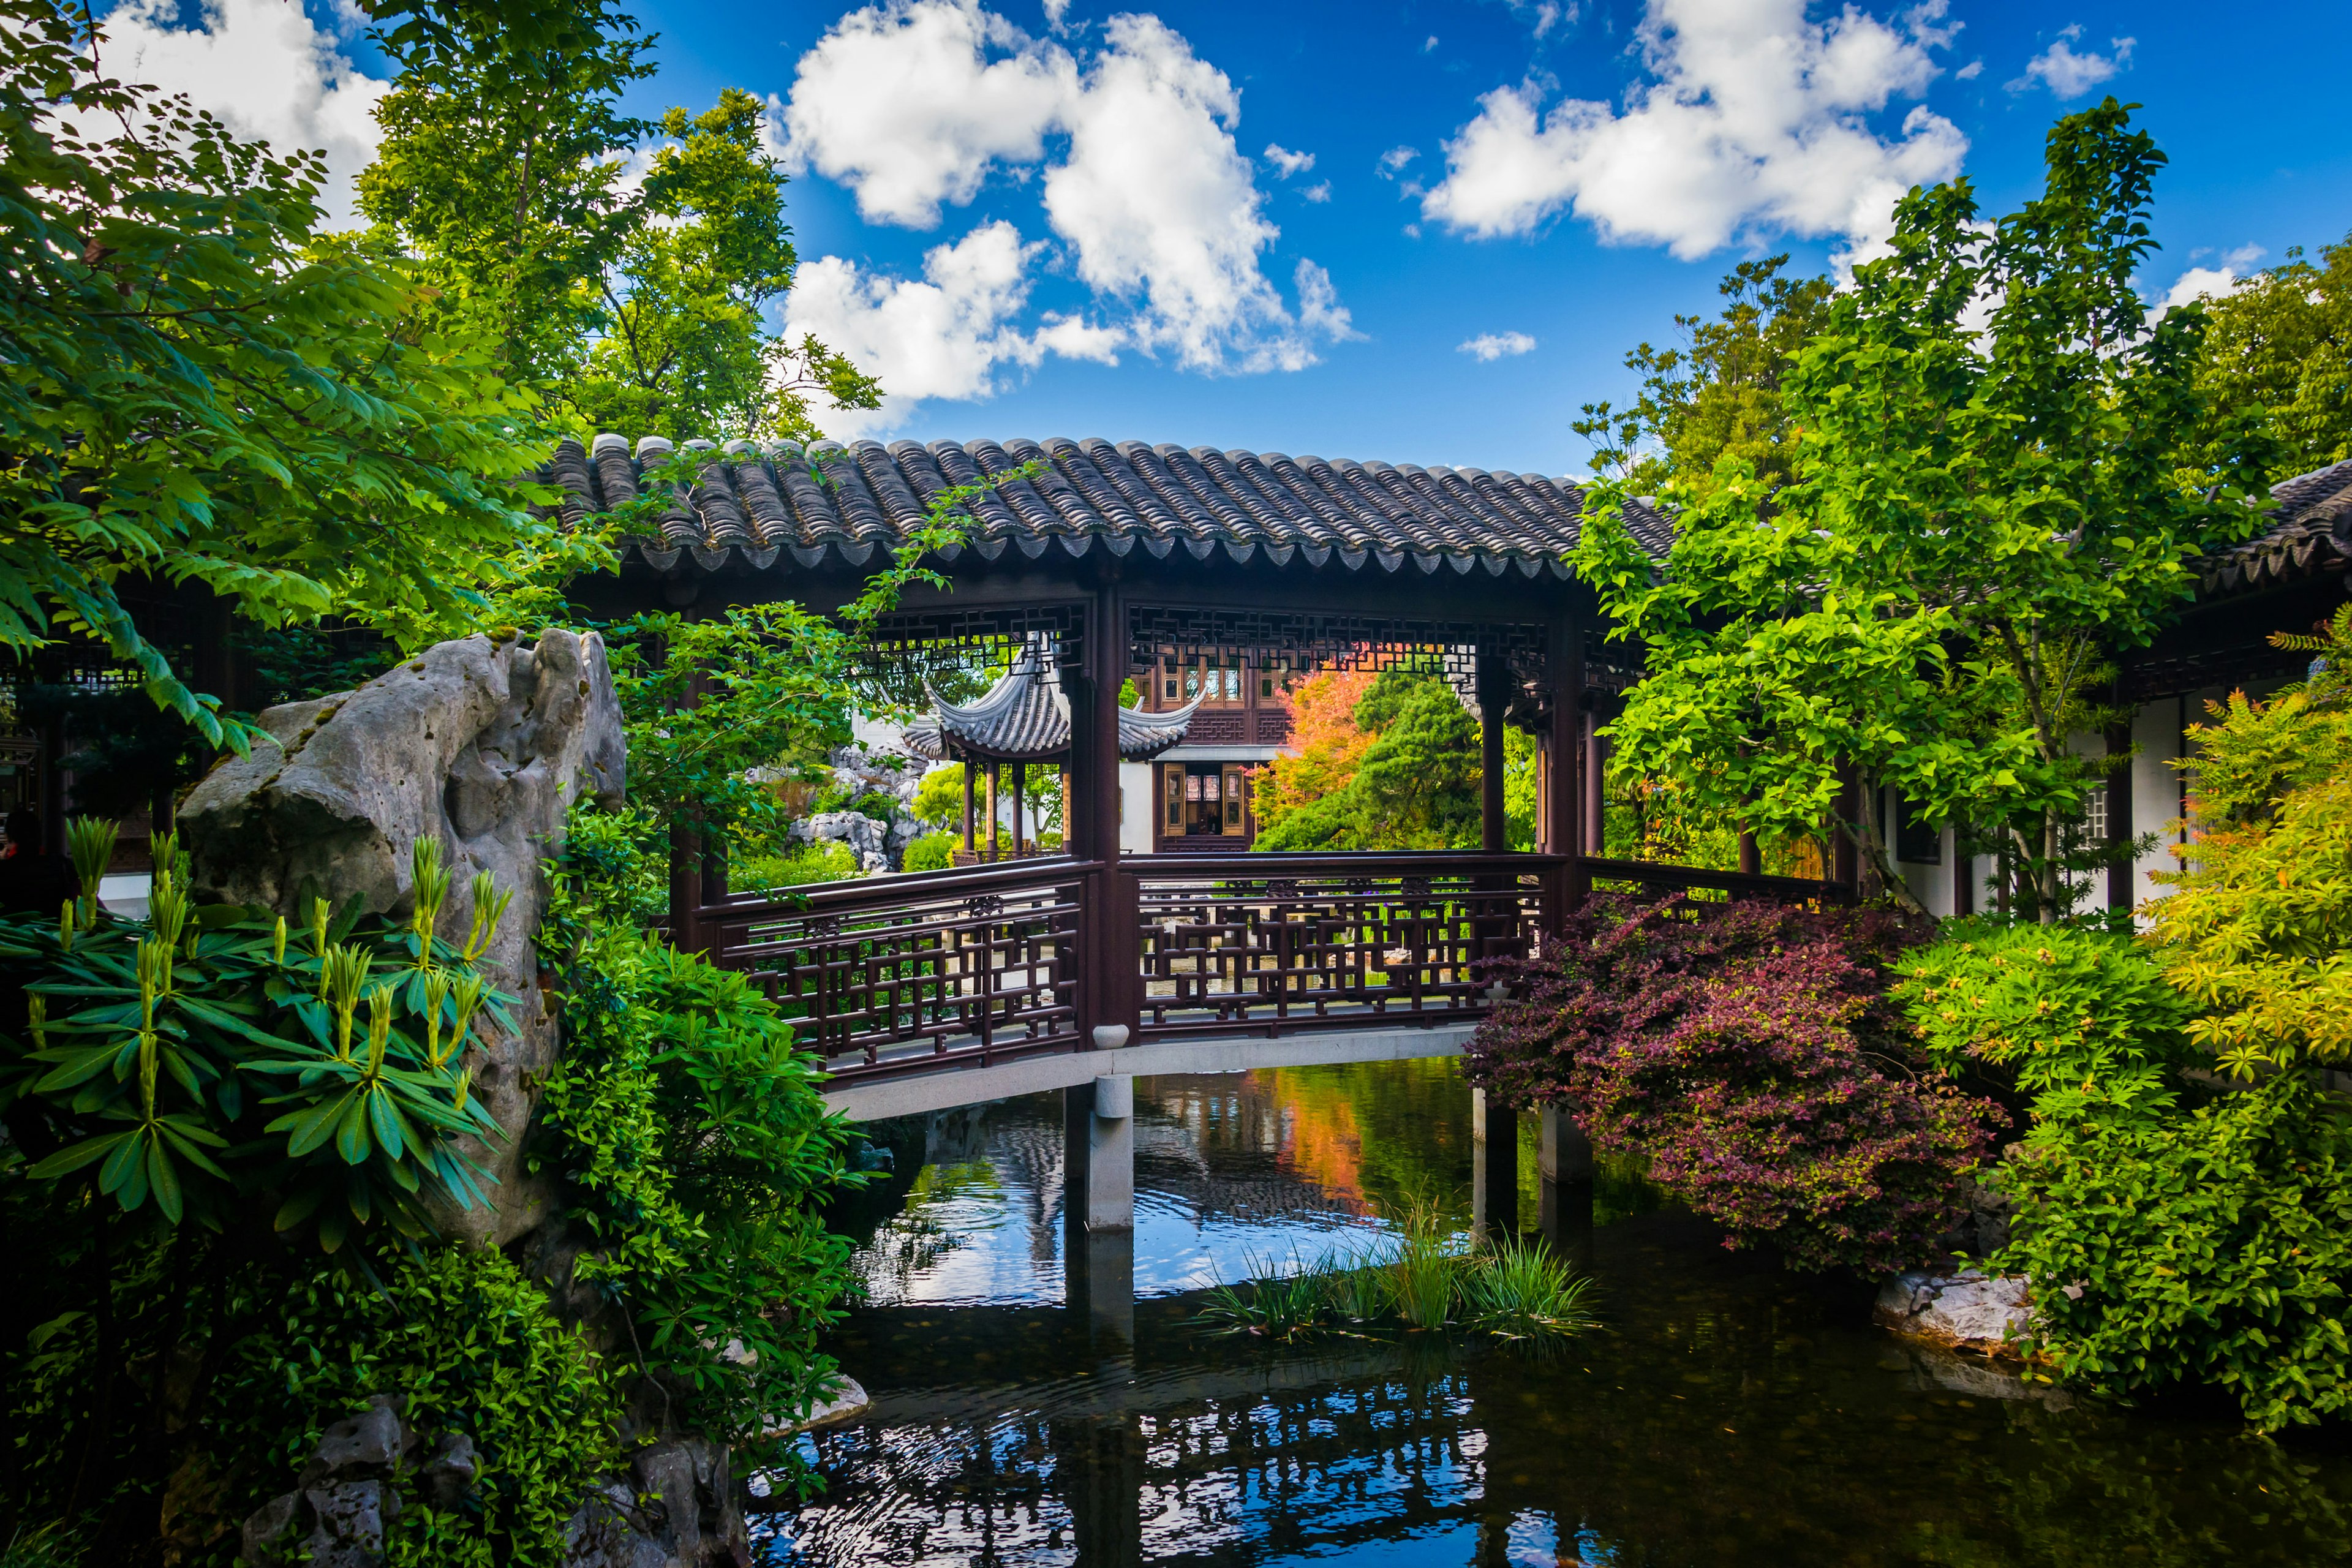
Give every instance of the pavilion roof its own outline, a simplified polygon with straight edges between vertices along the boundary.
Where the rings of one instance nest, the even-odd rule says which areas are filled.
[[[628,548],[663,572],[685,562],[719,571],[738,552],[751,568],[821,565],[829,554],[855,567],[896,546],[926,519],[929,500],[944,489],[1043,459],[1045,471],[976,497],[966,506],[976,525],[965,548],[992,562],[1010,548],[1033,560],[1053,551],[1076,558],[1095,548],[1164,560],[1179,550],[1203,562],[1222,554],[1244,564],[1262,552],[1271,562],[1395,572],[1406,565],[1568,574],[1564,560],[1579,538],[1586,493],[1570,479],[1090,439],[815,444],[685,443],[604,434],[588,447],[567,438],[536,477],[569,492],[556,510],[568,525],[651,494],[667,503]],[[1647,503],[1634,503],[1626,520],[1640,542],[1662,557],[1671,540],[1671,522]],[[683,485],[662,473],[690,459],[700,476]]]
[[[2352,459],[2284,480],[2272,488],[2271,527],[2254,538],[2197,562],[2203,595],[2212,596],[2253,590],[2352,566]]]
[[[1072,733],[1068,704],[1039,644],[1033,642],[1020,650],[1009,670],[987,691],[970,704],[948,703],[925,683],[933,704],[933,714],[908,726],[905,735],[910,751],[935,762],[963,754],[995,762],[1041,763],[1069,752]],[[1201,697],[1181,708],[1155,713],[1120,707],[1118,724],[1119,754],[1126,761],[1147,762],[1185,741]]]

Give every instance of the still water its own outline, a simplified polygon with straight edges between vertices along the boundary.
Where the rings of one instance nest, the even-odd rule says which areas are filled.
[[[1059,1097],[1005,1102],[902,1132],[900,1178],[869,1203],[857,1264],[870,1298],[840,1330],[833,1349],[877,1401],[865,1419],[803,1440],[826,1487],[812,1504],[754,1515],[768,1564],[1387,1564],[1536,1565],[2312,1563],[2352,1559],[2352,1448],[2333,1436],[2263,1443],[2210,1408],[2117,1409],[2029,1387],[1979,1363],[1907,1348],[1869,1325],[1867,1283],[1787,1274],[1767,1256],[1725,1252],[1713,1229],[1626,1182],[1601,1182],[1590,1225],[1553,1227],[1601,1288],[1602,1329],[1559,1346],[1339,1337],[1296,1348],[1202,1334],[1192,1321],[1204,1286],[1376,1238],[1380,1213],[1413,1191],[1451,1194],[1465,1226],[1472,1158],[1469,1096],[1450,1064],[1433,1060],[1139,1081],[1133,1296],[1123,1253],[1064,1235]],[[1532,1229],[1541,1210],[1526,1148],[1521,1210]]]

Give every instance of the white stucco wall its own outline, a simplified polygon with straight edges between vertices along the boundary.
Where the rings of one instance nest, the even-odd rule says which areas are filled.
[[[1153,771],[1150,763],[1123,762],[1119,767],[1120,807],[1120,847],[1123,854],[1150,855],[1153,847]]]

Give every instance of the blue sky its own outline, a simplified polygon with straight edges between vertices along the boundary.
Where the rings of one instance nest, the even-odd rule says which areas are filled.
[[[894,395],[881,415],[839,420],[840,435],[1097,437],[1561,473],[1582,472],[1589,453],[1568,426],[1582,402],[1627,395],[1626,348],[1673,337],[1673,313],[1713,310],[1717,279],[1737,260],[1787,248],[1805,269],[1827,270],[1882,233],[1890,195],[1913,179],[1966,174],[1996,212],[2035,189],[2049,122],[2109,91],[2146,105],[2140,117],[2172,158],[2155,212],[2162,249],[2142,281],[2158,303],[2352,231],[2352,140],[2341,132],[2336,63],[2352,52],[2352,5],[2275,4],[2225,14],[2174,3],[1809,6],[1797,0],[1305,5],[1165,4],[1129,12],[1077,0],[904,0],[895,5],[644,5],[662,68],[635,107],[706,106],[730,84],[768,99],[804,269],[786,317],[854,352]],[[366,161],[381,65],[329,4],[301,14],[286,0],[135,1],[114,11],[115,67],[188,91],[255,133],[325,146],[340,179]]]

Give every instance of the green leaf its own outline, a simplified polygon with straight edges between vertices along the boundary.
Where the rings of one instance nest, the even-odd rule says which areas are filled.
[[[52,1180],[104,1157],[121,1144],[137,1137],[136,1130],[101,1135],[61,1149],[32,1166],[27,1173],[36,1179]]]

